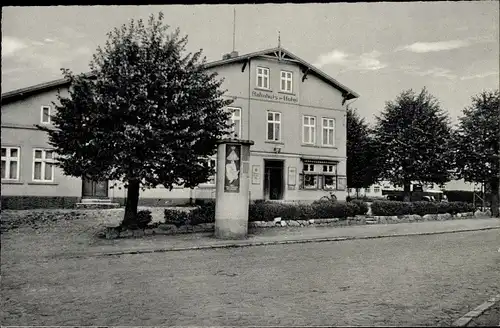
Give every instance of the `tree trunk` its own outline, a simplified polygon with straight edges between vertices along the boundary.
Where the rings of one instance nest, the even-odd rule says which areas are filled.
[[[493,217],[500,217],[499,210],[499,179],[495,177],[491,180],[490,184],[491,194],[491,212]]]
[[[137,179],[128,181],[127,196],[125,208],[125,213],[122,225],[123,226],[131,228],[137,228],[137,212],[139,196],[140,183]]]
[[[359,188],[356,188],[356,198],[359,199]]]
[[[411,182],[404,182],[403,200],[403,201],[407,202],[411,201]]]

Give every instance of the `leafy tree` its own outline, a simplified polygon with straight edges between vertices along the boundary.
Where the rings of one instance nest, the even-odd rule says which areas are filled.
[[[389,181],[394,185],[404,187],[404,197],[406,201],[410,199],[411,182],[418,182],[424,184],[435,183],[441,185],[450,180],[452,167],[452,152],[449,148],[451,133],[449,119],[445,112],[441,109],[437,99],[424,88],[418,95],[412,90],[403,91],[395,100],[386,103],[385,109],[377,120],[375,131],[376,139],[378,143],[382,178]]]
[[[455,158],[457,169],[457,176],[468,182],[485,183],[486,189],[491,191],[491,206],[493,216],[499,217],[498,200],[500,173],[500,153],[499,149],[500,135],[500,113],[499,90],[493,91],[484,91],[476,96],[472,97],[472,105],[465,108],[463,111],[464,116],[459,119],[459,125],[454,135],[455,150],[456,148]]]
[[[229,114],[221,109],[233,102],[224,98],[224,91],[220,90],[222,80],[218,80],[215,73],[209,75],[204,69],[205,58],[201,59],[201,51],[185,54],[187,37],[180,37],[179,29],[172,33],[166,33],[169,27],[163,21],[163,13],[156,18],[151,14],[146,27],[142,20],[133,21],[107,34],[108,40],[103,48],[99,47],[90,64],[91,73],[74,76],[70,71],[63,69],[63,74],[71,83],[68,97],[57,96],[60,104],[54,104],[57,112],[53,118],[55,130],[39,127],[48,133],[50,143],[60,156],[59,165],[67,175],[95,180],[110,180],[124,183],[127,188],[127,200],[123,226],[136,226],[137,207],[140,189],[151,188],[161,185],[171,190],[175,184],[191,188],[206,181],[215,172],[208,166],[207,157],[215,153],[217,140],[224,136],[230,129]]]
[[[358,195],[359,188],[366,188],[377,182],[379,173],[379,169],[377,151],[376,145],[368,125],[358,114],[354,109],[347,107],[347,184],[349,188],[355,188]]]

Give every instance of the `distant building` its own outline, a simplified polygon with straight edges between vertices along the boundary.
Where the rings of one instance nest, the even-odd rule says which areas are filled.
[[[452,180],[444,185],[442,189],[436,184],[423,185],[423,191],[436,191],[455,190],[474,191],[474,188],[478,189],[474,184],[466,182],[462,180]],[[378,198],[382,198],[386,197],[382,195],[382,190],[390,190],[401,189],[394,187],[390,182],[382,182],[373,185],[368,188],[360,188],[358,192],[359,192],[360,197],[363,196]],[[356,190],[353,188],[348,188],[348,194],[352,197],[356,197]]]
[[[228,109],[232,114],[232,120],[235,124],[234,131],[239,138],[253,140],[256,144],[251,148],[250,177],[250,196],[252,200],[263,199],[278,200],[313,201],[333,191],[339,200],[346,199],[346,101],[359,97],[356,93],[290,52],[282,48],[275,48],[240,56],[235,52],[225,55],[222,60],[209,63],[204,66],[208,72],[216,72],[225,79],[222,87],[234,101]],[[56,98],[57,89],[66,95],[69,84],[67,80],[58,80],[2,94],[2,207],[69,207],[83,200],[94,200],[99,199],[123,203],[126,194],[124,188],[111,188],[112,181],[94,182],[66,176],[52,164],[54,155],[48,144],[48,135],[36,129],[35,124],[51,125],[50,115],[55,113],[51,104]],[[185,203],[190,200],[202,198],[215,198],[214,177],[194,190],[178,187],[171,191],[160,187],[141,192],[140,205],[162,205],[174,203]],[[211,164],[216,165],[213,157]]]

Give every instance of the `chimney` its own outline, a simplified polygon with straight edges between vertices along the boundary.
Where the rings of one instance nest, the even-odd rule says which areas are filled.
[[[238,52],[237,51],[233,51],[229,54],[231,58],[239,57],[238,56]]]

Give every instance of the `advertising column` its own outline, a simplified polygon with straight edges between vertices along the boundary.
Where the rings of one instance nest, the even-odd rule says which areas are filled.
[[[218,173],[216,176],[216,201],[215,224],[215,237],[222,239],[243,239],[247,237],[248,227],[249,186],[249,178],[250,146],[253,145],[253,141],[233,139],[224,139],[219,142],[217,150],[217,161]]]

